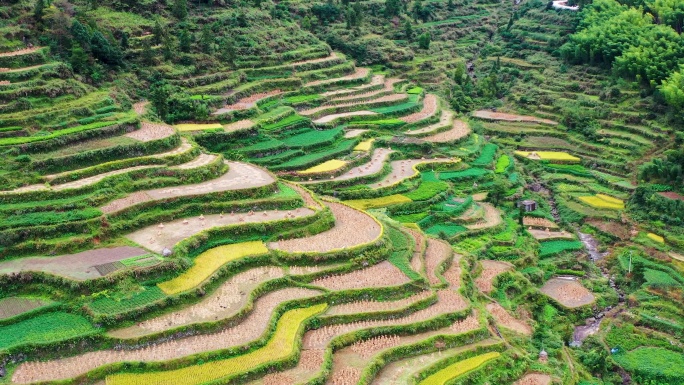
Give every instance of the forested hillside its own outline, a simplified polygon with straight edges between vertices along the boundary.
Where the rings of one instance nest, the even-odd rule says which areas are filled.
[[[684,384],[684,62],[684,3],[678,0],[135,0],[0,0],[0,384],[290,384],[649,385]]]

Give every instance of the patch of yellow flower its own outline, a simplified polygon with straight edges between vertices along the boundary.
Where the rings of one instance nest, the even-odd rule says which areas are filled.
[[[478,368],[488,362],[499,357],[501,353],[495,352],[490,352],[485,354],[484,354],[456,362],[436,372],[419,382],[419,385],[443,385],[455,378]]]
[[[384,197],[367,199],[350,200],[343,202],[356,209],[363,210],[384,207],[396,204],[412,202],[411,199],[403,195],[397,194]]]
[[[171,295],[190,290],[198,286],[207,279],[226,263],[240,259],[249,256],[262,255],[270,252],[261,241],[254,241],[221,246],[210,249],[202,253],[195,258],[193,266],[179,276],[171,280],[164,282],[158,284],[158,287],[167,294]]]
[[[647,237],[657,242],[661,243],[665,243],[665,241],[663,237],[653,233],[649,233],[648,232]]]
[[[203,130],[223,128],[223,126],[219,123],[214,123],[198,124],[188,123],[186,124],[178,124],[173,126],[177,129],[182,132],[189,131],[199,131]]]
[[[362,151],[366,152],[370,150],[375,139],[374,138],[359,143],[358,145],[354,147],[353,151]]]
[[[328,160],[328,161],[299,172],[301,174],[310,174],[330,172],[337,170],[345,166],[347,162],[340,160]]]
[[[593,196],[586,196],[578,197],[581,201],[593,207],[602,209],[625,210],[624,201],[604,194],[597,194]]]
[[[552,161],[575,162],[580,162],[581,159],[570,154],[565,152],[545,151],[536,151],[532,152],[524,151],[515,151],[516,155],[530,159],[535,159]]]

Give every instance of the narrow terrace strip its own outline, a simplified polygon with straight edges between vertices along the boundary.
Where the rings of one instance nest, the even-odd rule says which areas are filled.
[[[372,87],[380,85],[384,83],[385,79],[384,75],[374,75],[369,83],[360,86],[325,92],[320,95],[325,97],[329,97],[339,95],[345,95],[357,93]]]
[[[479,323],[476,316],[471,315],[467,318],[448,327],[411,335],[384,335],[357,342],[349,346],[334,352],[332,370],[327,382],[328,385],[353,385],[358,383],[361,378],[363,370],[374,357],[382,353],[397,347],[414,344],[436,336],[447,335],[455,335],[474,330],[480,327]]]
[[[233,316],[246,306],[250,293],[261,284],[268,281],[280,278],[285,276],[283,268],[274,266],[262,266],[239,273],[230,278],[214,292],[197,303],[176,311],[143,321],[126,328],[110,331],[107,335],[112,337],[125,339],[136,338],[184,326],[207,322],[214,322],[226,319]]]
[[[384,320],[361,321],[350,324],[338,324],[326,326],[307,332],[304,337],[303,347],[306,349],[325,349],[333,338],[353,331],[386,326],[392,326],[407,325],[428,320],[438,316],[467,309],[468,304],[464,298],[459,294],[450,290],[441,290],[437,292],[438,299],[437,303],[427,308],[415,312],[407,316],[393,319]]]
[[[90,352],[71,357],[41,362],[34,361],[21,364],[14,373],[12,378],[12,382],[23,384],[41,381],[51,381],[72,378],[86,373],[104,365],[120,362],[160,362],[180,358],[200,353],[225,349],[246,344],[259,338],[265,333],[274,310],[281,304],[288,301],[305,299],[320,294],[317,291],[299,288],[287,288],[269,294],[257,300],[253,311],[238,325],[213,333],[193,336],[157,343],[147,347],[129,350],[106,350]]]
[[[375,241],[382,233],[382,227],[375,219],[367,214],[340,203],[327,202],[324,204],[330,208],[335,218],[335,226],[331,229],[313,236],[270,243],[268,248],[293,253],[317,252],[321,253],[350,248]]]
[[[217,159],[217,155],[212,154],[208,154],[202,153],[196,158],[186,163],[176,166],[170,168],[172,169],[187,170],[199,168],[206,165],[210,164]]]
[[[10,57],[26,55],[37,51],[45,47],[33,47],[31,48],[26,48],[14,51],[0,53],[0,57]]]
[[[378,90],[361,93],[356,93],[352,95],[341,96],[330,98],[330,102],[340,102],[356,100],[362,99],[363,100],[369,100],[375,96],[382,95],[393,92],[395,84],[401,81],[401,79],[395,78],[391,78],[384,81],[384,87]],[[329,102],[328,105],[332,105]]]
[[[21,273],[22,272],[41,272],[55,275],[79,281],[98,278],[102,276],[95,266],[104,264],[117,262],[125,259],[144,255],[150,252],[136,247],[122,246],[121,247],[94,249],[79,253],[49,257],[31,257],[21,258],[0,262],[0,275]]]
[[[427,94],[423,100],[423,106],[422,110],[416,113],[398,118],[407,123],[415,123],[424,120],[433,116],[438,110],[438,100],[436,96],[432,94]]]
[[[269,97],[278,95],[282,94],[282,90],[275,90],[267,92],[254,94],[236,101],[233,105],[227,105],[224,107],[215,111],[212,115],[218,115],[230,112],[236,111],[240,111],[249,109],[255,106],[261,100]]]
[[[434,132],[449,126],[453,126],[454,113],[449,110],[443,110],[439,122],[429,126],[419,129],[406,131],[405,134],[411,136],[418,136],[428,134],[428,135]]]
[[[353,168],[347,172],[337,177],[331,179],[327,179],[308,182],[304,182],[301,184],[309,184],[314,183],[342,181],[357,178],[370,176],[379,173],[382,169],[389,156],[394,151],[384,148],[379,148],[374,151],[371,161],[358,167]]]
[[[162,123],[142,122],[140,129],[124,135],[126,137],[141,141],[146,142],[163,139],[168,137],[176,133],[176,131],[172,126]]]
[[[217,192],[246,189],[264,186],[273,183],[275,180],[271,174],[264,170],[255,166],[246,163],[236,162],[226,162],[230,168],[228,172],[220,177],[215,179],[192,185],[185,185],[138,192],[123,198],[115,200],[104,206],[100,207],[101,211],[106,214],[110,214],[137,204],[150,201],[186,196],[194,196],[207,194]]]
[[[419,301],[424,300],[433,295],[433,292],[426,290],[421,292],[400,300],[388,301],[358,301],[332,306],[327,313],[327,315],[347,315],[361,313],[395,311],[403,309]]]
[[[526,323],[513,317],[502,307],[497,302],[486,304],[486,309],[492,316],[497,323],[506,328],[519,333],[526,335],[532,334],[532,328]]]
[[[354,73],[344,77],[329,79],[310,82],[305,84],[304,87],[310,87],[324,85],[338,82],[343,81],[350,81],[362,79],[369,75],[371,69],[365,68],[357,68]]]
[[[235,214],[231,213],[225,214],[215,214],[191,218],[180,219],[163,224],[163,228],[158,225],[152,225],[129,234],[124,237],[150,250],[160,253],[166,248],[172,249],[179,242],[208,229],[233,225],[260,223],[285,220],[306,217],[314,214],[313,210],[306,208],[300,208],[293,210],[270,210]]]
[[[481,292],[488,294],[493,291],[493,280],[499,275],[514,268],[512,264],[506,262],[489,260],[482,260],[481,263],[483,269],[479,277],[475,280],[475,284]]]
[[[440,285],[442,282],[437,275],[437,268],[447,259],[451,256],[453,252],[450,245],[445,242],[431,238],[427,238],[427,247],[425,255],[426,270],[429,283],[432,285]]]
[[[389,94],[391,95],[386,95],[370,100],[361,100],[350,102],[331,105],[327,104],[311,109],[300,111],[300,115],[307,116],[311,116],[327,110],[333,110],[338,108],[351,107],[362,105],[371,106],[377,104],[384,104],[390,102],[398,102],[408,100],[408,94]]]
[[[338,291],[368,288],[377,288],[384,287],[399,286],[410,282],[411,280],[396,267],[386,260],[370,267],[353,271],[349,273],[331,276],[315,280],[311,284],[315,286],[322,287],[329,290]]]
[[[479,205],[484,209],[485,213],[484,220],[477,223],[464,226],[470,230],[474,230],[494,227],[502,223],[502,218],[500,212],[493,205],[484,202],[480,202]]]
[[[380,371],[372,383],[374,385],[393,385],[410,383],[415,373],[421,372],[447,357],[457,355],[481,347],[494,345],[501,342],[495,339],[488,339],[477,343],[439,351],[393,362],[388,365]]]
[[[486,120],[497,121],[520,122],[539,123],[551,125],[558,125],[558,123],[552,120],[539,118],[532,116],[520,115],[497,112],[490,111],[486,110],[480,110],[472,113],[472,116],[478,118]]]
[[[363,129],[349,129],[351,130],[346,130],[344,136],[346,138],[355,138],[359,136],[360,136],[366,132],[370,131],[369,130]]]
[[[451,129],[447,131],[438,133],[433,135],[421,138],[422,140],[435,143],[445,143],[457,141],[468,136],[471,132],[471,130],[467,123],[460,120],[454,120],[453,124]]]
[[[440,163],[453,161],[451,159],[443,158],[439,158],[437,159],[432,159],[428,160],[422,159],[399,160],[390,162],[391,172],[386,177],[378,182],[367,185],[371,188],[375,189],[395,185],[407,179],[415,176],[420,173],[414,167],[420,164],[429,163]]]
[[[326,124],[335,121],[336,119],[348,117],[359,116],[368,116],[377,115],[377,113],[371,111],[364,110],[360,111],[356,111],[343,113],[335,114],[324,116],[318,119],[314,120],[314,123],[319,124]]]

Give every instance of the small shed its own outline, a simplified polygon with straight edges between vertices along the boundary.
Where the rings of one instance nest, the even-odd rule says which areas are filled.
[[[529,212],[534,211],[537,209],[537,202],[533,200],[522,200],[518,202],[518,207],[523,209],[525,212]]]
[[[548,362],[548,353],[543,349],[542,349],[539,354],[539,362],[545,363]]]

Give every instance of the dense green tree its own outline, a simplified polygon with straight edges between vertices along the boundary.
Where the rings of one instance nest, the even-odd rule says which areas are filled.
[[[94,57],[104,63],[114,66],[122,65],[123,56],[120,50],[117,46],[111,44],[103,34],[99,31],[95,31],[92,36],[90,43],[92,52]]]
[[[418,37],[418,42],[419,48],[426,50],[429,49],[431,42],[431,36],[429,32],[425,32]]]
[[[235,61],[237,58],[237,52],[234,44],[232,39],[227,37],[220,40],[219,45],[219,53],[221,60],[233,67],[235,66]]]
[[[185,29],[181,29],[178,35],[179,43],[179,50],[182,52],[190,52],[190,51],[192,47],[192,35],[184,28]]]
[[[661,92],[668,103],[677,110],[680,111],[684,110],[684,65],[679,67],[679,71],[673,72],[667,80],[663,81]]]
[[[202,28],[199,40],[200,47],[204,53],[212,53],[214,48],[215,38],[213,33],[209,24],[204,24]]]
[[[164,27],[161,23],[159,19],[156,19],[155,22],[152,32],[153,36],[152,39],[152,44],[157,45],[161,44],[165,37],[166,33],[166,31]]]
[[[71,33],[75,41],[79,43],[82,47],[87,48],[90,46],[91,35],[89,31],[78,20],[74,20],[71,29]]]
[[[392,17],[397,16],[401,13],[402,7],[401,0],[385,0],[385,15],[388,17]]]
[[[188,15],[187,0],[174,0],[173,3],[172,12],[174,16],[175,17],[180,20],[184,20]]]
[[[47,5],[45,0],[36,0],[34,6],[33,17],[35,21],[39,24],[43,22],[43,18],[45,14],[45,9]]]
[[[169,117],[170,110],[169,105],[170,99],[175,90],[172,85],[168,84],[165,80],[159,80],[151,84],[149,98],[152,105],[161,119],[166,121]]]
[[[83,73],[88,67],[89,62],[89,58],[87,54],[82,47],[78,44],[74,42],[72,46],[70,55],[69,60],[73,70],[78,73]]]
[[[414,33],[413,31],[412,22],[411,24],[410,20],[406,20],[404,24],[404,32],[405,38],[409,41],[411,41],[413,38]]]
[[[323,4],[316,4],[311,8],[312,12],[318,19],[327,24],[332,22],[336,20],[341,16],[341,12],[340,8],[335,5],[331,0]]]
[[[648,5],[650,9],[661,23],[665,24],[673,28],[676,32],[681,34],[684,26],[684,1],[678,0],[650,0],[653,2]]]

